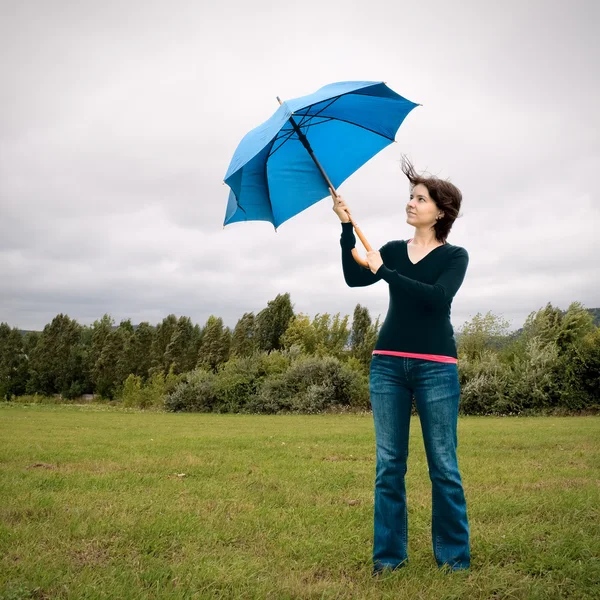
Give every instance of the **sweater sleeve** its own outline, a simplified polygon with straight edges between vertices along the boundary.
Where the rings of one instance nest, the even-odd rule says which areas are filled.
[[[375,275],[384,279],[393,289],[409,296],[433,308],[444,307],[455,295],[462,284],[465,276],[469,260],[467,251],[463,248],[457,248],[450,260],[448,265],[435,283],[431,285],[414,280],[386,267],[384,263],[378,270]]]
[[[356,262],[352,255],[352,250],[356,244],[356,238],[355,238],[352,223],[347,223],[342,223],[342,233],[340,242],[342,250],[342,264],[344,277],[346,282],[349,287],[361,287],[371,285],[382,279],[382,275],[380,273],[381,267],[376,274],[372,273],[370,269],[363,267]],[[385,254],[386,244],[380,250],[383,259]]]

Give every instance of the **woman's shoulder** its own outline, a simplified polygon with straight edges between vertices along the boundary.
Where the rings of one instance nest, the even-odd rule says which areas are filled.
[[[380,248],[380,252],[388,252],[392,253],[406,246],[410,240],[398,239],[400,240],[391,240],[386,243]],[[464,257],[468,259],[468,252],[464,247],[456,245],[447,242],[443,244],[447,254],[455,257]]]
[[[464,247],[456,245],[447,242],[443,245],[447,247],[447,252],[454,257],[459,258],[459,257],[466,258],[468,261],[469,256],[467,251]]]
[[[387,242],[386,243],[383,247],[396,247],[407,244],[408,240],[391,240]]]
[[[407,240],[391,240],[387,242],[380,248],[380,252],[390,252],[392,253],[397,250],[406,245]]]

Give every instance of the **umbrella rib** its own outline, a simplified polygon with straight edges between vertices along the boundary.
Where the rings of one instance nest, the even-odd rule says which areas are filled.
[[[347,123],[354,126],[361,128],[385,138],[391,141],[394,141],[394,138],[390,138],[387,136],[377,131],[359,124],[348,120],[335,117],[327,117],[328,119]],[[318,125],[322,123],[318,123],[314,125]]]
[[[326,117],[320,116],[317,118],[322,119],[322,120],[316,123],[309,122],[305,122],[299,125],[300,128],[308,128],[325,123],[333,119],[332,117]]]
[[[355,94],[355,90],[335,97],[332,100],[313,115],[300,112],[294,113],[302,116],[301,124],[304,122],[304,117],[313,118],[319,116],[322,112],[326,110],[336,101],[345,96],[354,94],[358,96],[373,97],[380,97],[369,94]],[[374,133],[391,141],[395,141],[394,138],[390,138],[381,133],[353,122],[335,117],[327,117],[330,119],[348,123]],[[299,110],[309,110],[317,104],[314,104]]]
[[[290,133],[285,136],[276,136],[273,140],[273,146],[276,141],[283,140],[274,150],[270,150],[267,156],[267,159],[271,158],[273,155],[289,141],[292,139],[299,141],[298,137],[294,137],[295,131],[293,130],[284,130]],[[327,122],[333,119],[329,117],[320,117],[325,120],[318,123],[314,123],[301,126],[307,129],[326,122]]]
[[[372,129],[348,120],[329,116],[323,116],[319,118],[324,119],[324,120],[318,123],[307,124],[299,125],[299,127],[309,128],[323,124],[333,120],[350,124],[350,125],[358,127],[375,134],[383,138],[392,142],[395,140],[377,131]],[[284,141],[273,151],[270,150],[267,158],[271,157],[291,139],[299,139],[293,135],[295,133],[292,129]],[[279,139],[283,139],[284,136],[278,137],[276,136],[273,141],[274,142]],[[304,117],[314,118],[314,115],[300,115]]]
[[[292,114],[301,116],[301,120],[298,124],[299,128],[307,128],[334,120],[347,123],[354,126],[364,129],[393,142],[395,138],[390,138],[379,132],[348,120],[330,116],[321,116],[321,113],[329,108],[338,100],[343,97],[352,94],[352,92],[346,94],[342,94],[327,101],[323,107],[313,114],[305,112],[296,112]],[[273,151],[269,151],[268,159],[288,141],[293,138],[294,130],[284,130],[290,133],[282,143]],[[318,123],[308,123],[306,122],[312,120],[320,116],[324,120]],[[319,103],[300,109],[306,111]],[[282,139],[284,136],[277,135],[273,140]],[[367,94],[361,94],[365,96],[371,96]]]
[[[295,132],[292,129],[289,133],[284,136],[277,136],[273,139],[271,148],[267,155],[267,159],[271,157],[278,150],[292,137]],[[276,141],[281,141],[279,140],[284,140],[276,147],[273,151],[273,147]]]
[[[302,115],[302,113],[296,113],[304,116],[309,116],[309,118],[315,117],[319,116],[322,112],[330,107],[338,100],[342,97],[341,94],[340,96],[334,97],[330,102],[326,104],[321,108],[313,115]],[[321,103],[317,103],[312,105],[299,110],[307,110]]]
[[[312,114],[308,114],[300,112],[295,114],[299,114],[302,118],[298,126],[301,127],[304,125],[306,116],[308,120],[318,117],[325,110],[332,106],[341,96],[337,96],[324,106],[317,111],[316,113]],[[299,110],[308,110],[320,103],[317,103],[304,108]]]
[[[299,113],[302,118],[297,127],[306,127],[306,128],[329,121],[332,117],[321,117],[327,119],[318,123],[305,125],[306,121],[304,120],[310,120],[318,117],[320,113],[332,106],[342,95],[330,99],[319,111],[317,111],[314,115],[310,115]],[[267,160],[288,141],[293,138],[295,132],[294,129],[288,130],[281,129],[281,131],[289,132],[285,140],[273,151],[270,150],[267,157]],[[283,139],[284,136],[279,136],[279,132],[274,138],[273,143],[279,139]],[[311,105],[309,108],[316,105]]]

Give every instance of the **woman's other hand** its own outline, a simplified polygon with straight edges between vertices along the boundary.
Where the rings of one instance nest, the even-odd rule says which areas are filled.
[[[372,272],[372,273],[376,273],[379,268],[383,265],[383,261],[381,257],[380,252],[376,251],[372,251],[367,253],[367,260],[369,268]]]
[[[337,215],[339,217],[341,222],[346,223],[350,221],[350,212],[342,197],[338,195],[329,187],[329,190],[333,200],[333,210]]]

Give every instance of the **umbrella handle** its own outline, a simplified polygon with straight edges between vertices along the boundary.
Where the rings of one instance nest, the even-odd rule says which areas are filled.
[[[357,248],[353,248],[351,252],[354,259],[357,263],[365,268],[369,269],[368,263],[366,260],[361,258],[356,249]]]
[[[362,232],[352,217],[352,216],[348,210],[346,210],[347,215],[355,231],[367,252],[371,252],[372,248]],[[338,197],[337,191],[314,156],[312,157],[321,171],[328,185],[331,195],[335,197]],[[368,262],[360,257],[356,248],[352,248],[352,256],[357,263],[365,268],[369,269]]]
[[[364,236],[362,232],[356,223],[352,218],[351,215],[348,215],[351,223],[352,223],[354,230],[367,252],[371,252],[372,248],[371,246]],[[352,255],[355,261],[360,265],[366,268],[369,268],[368,263],[365,259],[361,258],[356,248],[352,248]]]

